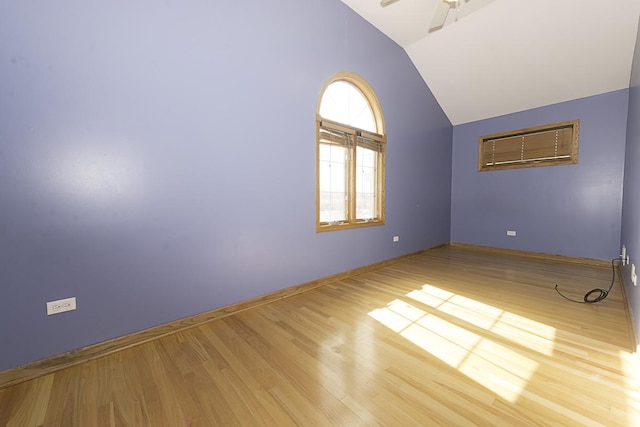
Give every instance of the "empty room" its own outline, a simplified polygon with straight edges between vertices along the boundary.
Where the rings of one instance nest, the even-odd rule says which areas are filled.
[[[553,426],[640,426],[640,291],[637,287],[640,261],[640,0],[343,0],[183,1],[9,0],[0,2],[0,426]]]

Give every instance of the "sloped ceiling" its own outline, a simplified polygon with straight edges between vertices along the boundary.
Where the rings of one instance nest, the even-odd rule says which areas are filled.
[[[451,121],[455,125],[617,90],[629,87],[632,61],[640,13],[640,0],[470,0],[462,2],[456,21],[454,9],[449,14],[447,24],[438,31],[427,32],[440,0],[399,0],[383,9],[379,0],[341,0],[347,5],[404,48]]]

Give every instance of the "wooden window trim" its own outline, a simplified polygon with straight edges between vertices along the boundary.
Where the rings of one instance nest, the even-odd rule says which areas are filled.
[[[350,72],[339,72],[330,78],[324,85],[320,93],[316,110],[316,231],[321,232],[384,225],[385,221],[386,202],[385,198],[386,152],[386,138],[384,118],[381,106],[376,94],[368,83],[358,75]],[[378,164],[376,200],[378,214],[376,218],[366,220],[356,219],[356,197],[348,197],[347,219],[339,222],[332,223],[320,222],[320,192],[319,188],[320,176],[320,133],[323,126],[338,130],[354,137],[348,148],[350,157],[347,174],[348,186],[347,195],[356,196],[356,159],[355,154],[358,145],[367,148],[367,144],[380,144],[377,158]],[[369,103],[376,123],[376,128],[381,133],[375,133],[322,118],[319,113],[322,96],[329,85],[340,80],[350,83],[358,89]],[[363,137],[366,141],[361,141]]]
[[[480,137],[478,149],[478,171],[484,171],[512,169],[545,166],[574,164],[578,163],[579,125],[579,119],[562,122],[493,134]],[[555,153],[551,155],[534,156],[528,157],[524,155],[526,137],[532,139],[548,133],[550,137],[559,135],[560,131],[568,139],[559,154],[557,139],[555,145]],[[499,161],[495,161],[495,145],[501,141],[509,141],[515,146],[514,140],[522,138],[522,150],[519,155],[515,150],[501,152],[500,154],[503,158]],[[544,152],[552,149],[551,142],[544,141],[544,145],[537,147],[529,145],[528,153],[537,151]],[[493,150],[493,156],[491,159],[489,152]],[[487,145],[492,143],[492,149]]]
[[[374,133],[323,118],[317,114],[316,118],[317,140],[317,150],[316,157],[319,162],[319,150],[321,138],[321,130],[330,129],[345,133],[348,137],[344,144],[336,143],[348,149],[350,159],[347,174],[347,181],[349,186],[348,195],[356,195],[356,168],[355,153],[358,146],[365,146],[367,142],[358,142],[363,138],[379,144],[377,160],[378,171],[385,171],[386,135]],[[356,201],[354,197],[349,197],[347,201],[348,205],[348,216],[346,220],[329,223],[319,221],[319,199],[320,195],[318,186],[316,186],[317,212],[316,231],[326,231],[382,225],[385,223],[384,211],[385,201],[385,190],[384,173],[378,173],[376,186],[379,188],[377,202],[378,217],[367,220],[356,218]],[[319,167],[317,167],[318,174],[317,179],[319,181]]]

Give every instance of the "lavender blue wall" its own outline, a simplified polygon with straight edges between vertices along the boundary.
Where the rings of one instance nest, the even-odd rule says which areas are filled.
[[[628,96],[628,89],[581,99],[456,126],[453,133],[452,207],[451,238],[454,242],[598,259],[611,259],[618,255],[620,240],[622,188]],[[574,165],[529,168],[486,172],[478,172],[478,139],[483,135],[576,119],[580,119],[579,162]],[[506,230],[516,230],[517,237],[507,237]]]
[[[451,125],[403,50],[337,0],[221,1],[27,1],[5,2],[0,15],[0,324],[0,371],[11,367],[301,283],[448,242],[450,226]],[[386,226],[319,234],[315,232],[315,108],[321,86],[333,73],[345,70],[360,74],[374,87],[384,110],[388,134]],[[77,311],[46,317],[45,301],[77,296]],[[392,243],[392,235],[400,235],[400,243]]]
[[[624,191],[621,242],[626,246],[631,261],[638,269],[636,274],[640,275],[640,173],[638,166],[640,162],[640,29],[635,48],[630,86],[627,129],[627,139],[625,159]],[[636,332],[640,342],[640,290],[631,284],[631,266],[622,269],[625,279],[627,293],[634,320]]]

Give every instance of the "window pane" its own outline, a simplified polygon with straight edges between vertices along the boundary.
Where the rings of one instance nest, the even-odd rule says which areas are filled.
[[[357,147],[356,154],[356,219],[370,219],[377,218],[376,201],[377,165],[377,159],[378,153],[372,150],[366,149],[361,147]]]
[[[346,149],[339,146],[320,144],[319,176],[320,194],[320,222],[324,222],[343,221],[347,219],[346,212],[346,192],[347,188],[346,181]]]
[[[346,221],[346,203],[344,199],[344,193],[320,192],[320,222]]]
[[[349,83],[344,81],[336,81],[327,87],[322,98],[320,108],[320,115],[324,118],[373,132],[377,131],[373,113],[367,100],[362,93],[356,87]]]

